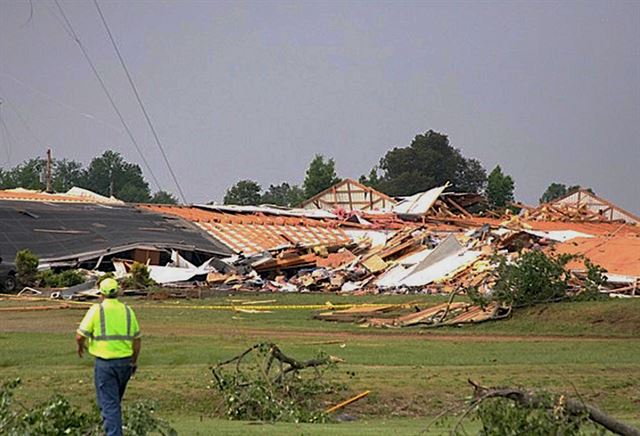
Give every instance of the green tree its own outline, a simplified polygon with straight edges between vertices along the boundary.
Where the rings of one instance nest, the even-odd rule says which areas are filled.
[[[52,172],[52,187],[54,192],[65,192],[75,186],[81,186],[85,184],[85,175],[82,163],[72,160],[63,159],[59,160],[54,160]]]
[[[371,170],[368,176],[364,175],[360,175],[359,182],[366,186],[373,187],[371,188],[377,189],[377,188],[380,183],[380,179],[378,175],[378,170],[377,166],[374,166]]]
[[[457,184],[453,186],[460,192],[480,192],[487,183],[487,177],[486,172],[479,160],[469,158],[464,160],[459,170]]]
[[[443,134],[430,130],[424,134],[417,135],[408,147],[396,147],[389,151],[380,161],[379,167],[383,174],[380,180],[379,189],[391,196],[410,195],[450,182],[454,191],[463,192],[481,192],[486,184],[486,172],[478,160],[464,158],[460,151],[450,145],[448,137]]]
[[[572,185],[567,188],[565,184],[554,182],[549,185],[539,200],[540,203],[546,203],[565,196],[583,188],[579,185]],[[586,188],[587,191],[595,195],[595,192],[590,188]]]
[[[161,204],[174,204],[174,205],[178,203],[177,198],[171,193],[167,191],[161,190],[156,192],[155,192],[149,201],[150,203]]]
[[[107,150],[99,157],[94,158],[90,163],[86,171],[86,176],[85,187],[97,193],[107,196],[113,196],[127,202],[148,202],[151,197],[148,183],[144,179],[141,168],[136,164],[126,162],[120,154],[111,150]]]
[[[0,172],[0,187],[3,189],[7,189],[20,187],[22,188],[40,190],[44,189],[44,185],[41,181],[41,176],[46,164],[45,160],[38,158],[34,158],[26,161],[7,171]]]
[[[497,165],[489,175],[488,178],[488,183],[486,191],[487,199],[490,206],[495,209],[498,208],[502,208],[506,207],[508,203],[513,201],[514,197],[513,193],[514,189],[514,183],[511,176],[503,174],[500,165]]]
[[[305,198],[304,191],[296,185],[290,185],[288,182],[284,182],[279,185],[270,185],[267,191],[262,195],[261,202],[263,204],[270,204],[288,207],[297,207]]]
[[[256,205],[260,203],[261,199],[261,187],[257,182],[250,180],[241,180],[227,190],[223,200],[224,204],[243,205]]]
[[[43,178],[46,167],[46,160],[39,158],[32,158],[8,170],[0,170],[0,188],[4,189],[22,187],[20,188],[40,190],[45,189],[45,183]],[[52,163],[52,188],[54,192],[64,192],[74,186],[81,186],[84,182],[84,172],[81,163],[76,161],[64,159],[58,160],[54,159]]]
[[[546,203],[552,201],[556,199],[565,196],[567,193],[567,189],[565,184],[559,183],[554,182],[549,185],[539,200],[540,203]]]
[[[334,160],[331,158],[326,161],[323,155],[317,154],[311,162],[306,172],[306,176],[303,183],[303,187],[306,198],[309,198],[330,187],[340,181],[336,174]]]

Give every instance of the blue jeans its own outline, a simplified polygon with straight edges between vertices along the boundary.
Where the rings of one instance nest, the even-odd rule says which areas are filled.
[[[131,375],[132,370],[130,357],[126,358],[105,360],[100,358],[95,358],[94,377],[98,403],[103,421],[104,430],[107,436],[123,436],[122,427],[121,400],[125,392],[126,387]]]

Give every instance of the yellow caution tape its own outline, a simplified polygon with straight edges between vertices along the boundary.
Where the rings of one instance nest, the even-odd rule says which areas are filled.
[[[131,305],[136,308],[175,309],[212,310],[228,310],[235,311],[239,309],[271,311],[276,310],[332,310],[354,308],[354,307],[363,308],[388,307],[390,304],[362,303],[351,303],[333,304],[328,302],[324,304],[282,305],[245,305],[241,304],[219,305],[185,305],[177,303],[161,304],[139,304]],[[96,303],[70,300],[60,300],[35,296],[18,296],[10,294],[0,294],[0,296],[8,299],[21,301],[44,301],[63,304],[72,304],[90,306]],[[398,308],[405,304],[397,304]]]

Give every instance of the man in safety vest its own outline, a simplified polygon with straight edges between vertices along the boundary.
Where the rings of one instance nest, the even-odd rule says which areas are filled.
[[[98,403],[103,421],[104,429],[108,436],[122,436],[121,401],[130,377],[135,373],[137,361],[141,346],[140,331],[136,317],[132,309],[117,299],[118,283],[113,278],[106,278],[100,284],[101,300],[100,304],[94,304],[85,315],[76,333],[77,351],[81,358],[88,344],[88,352],[95,357],[94,377]]]

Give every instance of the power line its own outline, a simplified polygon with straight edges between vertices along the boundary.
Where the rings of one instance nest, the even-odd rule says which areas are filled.
[[[54,0],[68,28],[64,26],[63,27],[70,37],[77,43],[81,50],[91,69],[112,106],[129,137],[139,154],[145,166],[149,172],[158,190],[162,190],[160,184],[133,135],[122,114],[118,108],[105,83],[97,70],[86,49],[80,40],[71,23],[58,0]]]
[[[187,203],[186,198],[174,172],[168,158],[160,141],[157,133],[136,87],[118,47],[100,7],[97,0],[93,0],[99,15],[106,30],[110,40],[113,46],[137,100],[152,133],[156,143],[161,153],[169,171],[178,190],[183,202]]]
[[[100,119],[94,115],[86,112],[76,107],[70,105],[61,100],[60,100],[29,84],[11,75],[4,72],[0,72],[0,75],[10,79],[19,85],[31,91],[36,95],[40,96],[68,110],[88,119],[99,123],[120,134],[124,134],[123,130],[118,127]],[[63,27],[65,25],[58,19]],[[58,16],[50,11],[56,17]]]
[[[5,96],[3,98],[4,100],[0,99],[0,101],[8,103],[10,107],[14,112],[25,128],[33,137],[38,145],[44,146],[44,142],[36,135],[18,109],[17,105],[13,103],[10,99],[7,98],[2,86],[0,86],[0,93]]]

